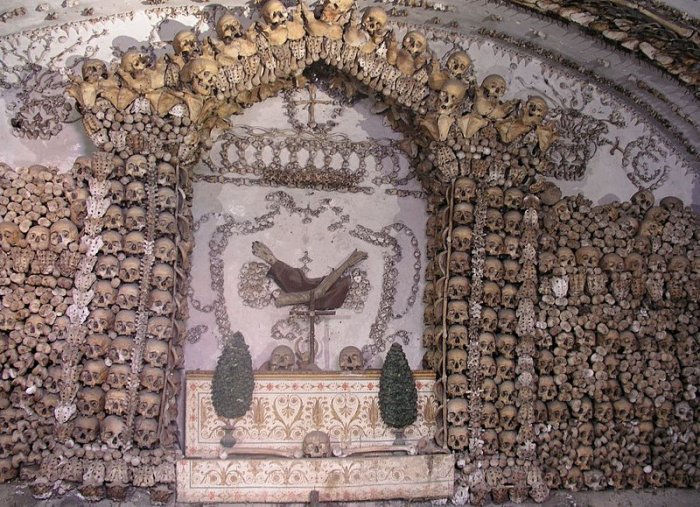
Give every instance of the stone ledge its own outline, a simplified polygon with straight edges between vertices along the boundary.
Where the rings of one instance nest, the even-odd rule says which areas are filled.
[[[437,455],[362,457],[313,459],[234,459],[226,460],[184,459],[177,462],[177,502],[191,503],[236,502],[272,503],[287,502],[308,502],[312,491],[318,491],[320,502],[337,501],[349,501],[445,498],[453,495],[454,479],[454,456],[450,454]]]

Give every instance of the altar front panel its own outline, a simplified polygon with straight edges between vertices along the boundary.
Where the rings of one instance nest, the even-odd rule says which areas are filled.
[[[454,456],[450,454],[436,455],[365,457],[314,459],[255,459],[201,460],[187,459],[178,461],[178,501],[187,503],[196,502],[247,502],[268,503],[309,502],[311,492],[317,491],[321,502],[403,499],[418,498],[422,499],[451,497],[454,486]]]
[[[378,397],[380,370],[367,370],[360,373],[332,372],[256,372],[254,392],[251,407],[244,417],[235,422],[234,435],[240,447],[296,452],[301,450],[303,438],[308,432],[318,430],[330,434],[332,447],[341,451],[363,447],[392,445],[395,437],[394,431],[385,425],[380,416]],[[188,458],[207,458],[218,457],[223,449],[220,443],[225,422],[217,416],[212,405],[211,390],[212,372],[188,372],[186,384],[186,410],[185,453]],[[414,372],[418,395],[418,419],[405,429],[405,444],[415,446],[422,437],[433,437],[435,432],[437,407],[433,392],[436,377],[431,371]]]

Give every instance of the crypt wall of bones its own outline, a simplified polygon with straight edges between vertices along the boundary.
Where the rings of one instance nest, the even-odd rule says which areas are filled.
[[[231,236],[241,265],[231,274],[251,273],[250,241],[272,231],[278,216],[328,220],[316,243],[331,236],[356,238],[339,246],[373,245],[376,259],[357,275],[355,305],[374,319],[362,344],[371,365],[380,365],[382,345],[399,338],[408,346],[413,365],[434,369],[441,380],[437,443],[460,455],[457,493],[476,503],[486,497],[543,500],[550,488],[584,489],[697,486],[696,409],[699,262],[697,217],[675,197],[656,200],[651,192],[639,191],[628,201],[597,205],[580,195],[565,197],[545,176],[581,177],[598,146],[614,144],[600,130],[592,148],[571,149],[578,131],[565,129],[579,106],[552,91],[558,102],[529,99],[533,91],[507,80],[482,73],[478,56],[474,66],[432,33],[431,45],[446,50],[433,57],[420,34],[398,26],[394,46],[381,10],[286,14],[271,3],[246,36],[234,17],[217,14],[212,42],[189,33],[177,36],[168,57],[149,62],[148,51],[125,51],[114,70],[96,60],[87,60],[68,91],[78,105],[84,128],[99,151],[78,159],[68,174],[37,166],[22,170],[2,169],[2,385],[0,478],[33,481],[36,495],[50,496],[57,480],[78,485],[87,498],[122,498],[128,485],[151,488],[154,500],[166,500],[172,491],[178,435],[176,403],[188,340],[192,349],[239,326],[223,300],[240,298],[257,307],[271,294],[244,277],[219,292],[222,259]],[[243,108],[294,107],[292,93],[309,85],[301,78],[303,69],[340,123],[341,93],[371,96],[349,108],[380,112],[398,133],[383,148],[362,148],[374,166],[368,170],[324,160],[304,165],[272,152],[221,169],[225,150],[261,150],[270,134],[234,127]],[[652,144],[671,160],[675,156],[623,108],[598,121],[629,142],[621,151],[632,183],[649,173],[633,165]],[[240,188],[256,187],[266,202],[227,214],[203,205],[195,220],[197,179],[205,196],[207,183],[237,182]],[[214,224],[203,265],[210,274],[214,299],[202,303],[188,282],[194,233]],[[413,221],[364,224],[337,203],[377,194],[395,199],[385,210]],[[346,132],[334,133],[320,115],[313,135],[327,142],[334,135],[341,158],[363,144]],[[417,309],[422,296],[424,316],[394,323],[382,315],[399,313],[404,300]],[[408,158],[415,177],[386,171],[379,159]],[[211,314],[215,321],[206,330],[193,324],[187,332],[188,294],[194,313]],[[334,265],[341,248],[325,246],[320,259],[309,245],[311,261]],[[224,129],[222,147],[208,154],[211,129]],[[425,232],[418,231],[422,199],[429,215]],[[261,365],[274,340],[256,350],[256,362]],[[286,120],[291,133],[300,123],[290,111]],[[591,88],[581,87],[579,101],[595,96]],[[401,245],[409,263],[400,271]],[[321,192],[317,201],[303,189]]]

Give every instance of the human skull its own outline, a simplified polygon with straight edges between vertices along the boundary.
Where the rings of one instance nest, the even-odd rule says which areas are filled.
[[[155,315],[163,315],[170,316],[174,311],[174,306],[173,297],[170,292],[157,289],[150,291],[148,304],[149,310]]]
[[[144,354],[144,360],[150,365],[156,367],[163,367],[167,364],[168,358],[168,344],[163,341],[152,339],[148,339],[146,342]]]
[[[684,209],[684,205],[682,200],[677,197],[673,196],[669,196],[662,198],[659,205],[670,212],[679,212]]]
[[[140,260],[135,257],[127,257],[123,259],[119,265],[119,277],[122,282],[126,283],[130,283],[139,281],[140,277]]]
[[[462,300],[466,298],[470,293],[470,286],[469,282],[467,278],[462,276],[453,276],[448,281],[447,294],[449,299],[454,300]]]
[[[127,230],[134,231],[142,231],[146,226],[146,212],[141,206],[135,206],[128,209],[125,216],[124,220],[124,224]],[[130,248],[126,247],[125,248],[128,252]]]
[[[460,177],[455,181],[454,196],[455,201],[460,202],[473,202],[476,196],[477,187],[476,183],[473,179],[466,177]]]
[[[176,55],[180,55],[184,58],[187,59],[200,53],[199,46],[199,42],[196,34],[190,30],[183,30],[176,34],[172,42],[173,49]]]
[[[484,430],[482,434],[483,446],[483,450],[484,454],[488,455],[492,455],[498,452],[498,435],[496,431],[492,429]]]
[[[183,82],[189,85],[193,92],[204,97],[214,94],[216,90],[216,82],[218,74],[218,66],[214,61],[207,58],[194,58],[187,63],[183,68],[181,75]]]
[[[462,225],[454,228],[452,235],[452,244],[453,248],[457,251],[465,252],[469,251],[472,245],[473,235],[473,231],[469,226]]]
[[[466,202],[459,202],[454,205],[453,212],[453,221],[458,225],[468,225],[473,223],[473,204]]]
[[[549,350],[543,349],[538,352],[537,361],[537,370],[540,375],[549,375],[552,373],[554,364],[554,356]]]
[[[488,281],[483,284],[483,300],[486,305],[490,307],[495,307],[499,305],[501,300],[501,289],[495,282]]]
[[[485,402],[482,407],[482,423],[483,427],[489,429],[496,428],[499,424],[499,414],[498,410],[494,404],[489,402]]]
[[[554,401],[548,401],[547,406],[548,416],[550,423],[559,423],[566,422],[569,418],[569,414],[567,405],[560,401],[556,400]]]
[[[140,204],[144,202],[146,198],[146,192],[145,187],[143,182],[139,181],[132,181],[126,185],[125,190],[125,201],[129,203],[136,204]]]
[[[116,300],[116,291],[109,281],[105,280],[101,280],[94,284],[94,293],[93,302],[96,307],[103,308],[107,308],[114,304]]]
[[[460,50],[455,50],[448,55],[446,62],[446,67],[451,77],[458,79],[463,79],[470,69],[472,65],[472,61],[467,52]]]
[[[78,237],[78,230],[76,225],[70,220],[66,218],[63,218],[52,224],[50,230],[50,243],[55,247],[60,247],[61,250],[68,248],[71,244],[77,241]]]
[[[82,77],[85,82],[93,84],[97,83],[101,79],[106,79],[108,75],[107,67],[104,61],[97,59],[86,59],[83,64],[81,71]]]
[[[532,126],[536,126],[541,124],[548,112],[548,107],[544,99],[540,97],[534,96],[528,99],[524,107],[522,120],[525,125]]]
[[[611,421],[613,417],[613,405],[609,402],[599,402],[594,405],[594,412],[596,420],[599,422],[607,423]]]
[[[112,229],[117,230],[121,228],[124,224],[124,214],[122,209],[119,205],[111,204],[107,210],[104,216],[104,227],[108,229]]]
[[[448,115],[454,113],[462,101],[463,101],[467,91],[467,84],[457,79],[448,79],[443,85],[439,94],[439,110],[440,114]]]
[[[12,222],[6,221],[0,221],[0,241],[5,245],[9,247],[17,246],[20,240],[24,238],[18,226]]]
[[[516,314],[514,310],[505,308],[498,311],[498,326],[502,333],[513,333],[515,329],[517,323]]]
[[[469,272],[471,265],[470,257],[468,253],[456,251],[451,254],[449,265],[451,273],[459,275],[465,275]]]
[[[105,334],[91,334],[87,336],[84,351],[85,356],[89,359],[100,359],[105,356],[111,343],[110,338]]]
[[[559,247],[556,252],[557,258],[559,262],[559,266],[563,268],[571,268],[576,266],[576,258],[573,252],[570,248],[566,247]]]
[[[512,334],[499,334],[496,338],[496,347],[500,355],[513,360],[515,355],[516,339]]]
[[[102,442],[112,449],[115,449],[125,444],[125,439],[128,428],[122,418],[112,415],[110,415],[103,420],[101,426],[101,432],[100,437]]]
[[[45,323],[43,317],[37,314],[31,314],[27,319],[24,324],[24,333],[29,337],[35,338],[39,338],[43,335],[48,334],[48,327]]]
[[[447,322],[450,324],[457,324],[464,325],[469,318],[468,309],[468,304],[464,301],[455,300],[448,302],[447,311]]]
[[[170,164],[166,162],[160,162],[156,167],[156,172],[157,184],[161,186],[170,187],[175,186],[177,182],[176,175],[176,171],[174,167]]]
[[[506,208],[513,210],[518,210],[522,208],[524,195],[520,189],[513,187],[506,189],[504,196],[504,204]]]
[[[143,71],[149,67],[151,60],[149,56],[139,50],[133,49],[127,51],[122,57],[120,64],[120,70],[123,72],[135,77],[143,73]]]
[[[50,244],[50,238],[51,234],[49,228],[38,225],[30,228],[27,233],[26,236],[27,245],[34,251],[44,251],[48,249]]]
[[[148,390],[156,392],[160,391],[164,386],[164,382],[165,382],[163,369],[149,366],[143,368],[140,377],[141,385]]]
[[[116,231],[112,230],[108,230],[101,233],[102,241],[103,241],[102,250],[103,253],[109,255],[114,255],[119,254],[122,250],[122,236]]]
[[[450,448],[456,451],[461,451],[465,450],[468,446],[468,428],[463,426],[448,426],[448,438],[447,443]]]
[[[173,332],[173,327],[169,318],[162,316],[158,316],[149,318],[147,325],[147,336],[166,341],[170,339]]]
[[[123,310],[135,309],[138,305],[139,301],[139,286],[136,284],[123,283],[119,287],[115,302]]]
[[[339,366],[342,371],[355,371],[362,370],[364,366],[364,361],[361,350],[354,346],[346,346],[340,351],[339,358]]]
[[[492,356],[486,355],[482,355],[480,358],[480,369],[482,376],[486,378],[490,378],[495,377],[497,369],[495,361]]]
[[[515,385],[513,381],[507,380],[503,380],[498,386],[498,401],[501,406],[513,405],[515,402]],[[515,417],[515,414],[512,415]]]
[[[631,202],[638,207],[641,212],[645,212],[654,205],[655,199],[653,193],[649,190],[644,189],[636,192],[631,198]]]
[[[418,31],[413,30],[406,33],[402,41],[402,48],[409,53],[414,59],[422,55],[428,48],[428,43],[425,35]]]
[[[482,396],[485,401],[489,402],[493,402],[497,401],[498,397],[498,386],[492,378],[483,378],[481,386]]]
[[[72,433],[72,437],[75,442],[81,444],[87,444],[94,441],[99,434],[99,420],[95,417],[78,416],[75,420]]]
[[[546,402],[555,399],[557,395],[557,389],[553,377],[549,376],[540,376],[538,380],[538,398],[541,400]]]
[[[519,256],[520,242],[518,237],[513,235],[509,235],[504,238],[503,243],[503,253],[508,256],[512,259],[517,259]]]
[[[148,161],[144,155],[136,154],[129,157],[126,162],[125,167],[125,171],[126,175],[132,178],[137,179],[141,179],[145,177],[149,169]]]
[[[504,215],[504,230],[509,234],[513,235],[517,235],[520,233],[520,229],[523,217],[519,211],[515,210],[511,210]]]
[[[283,345],[279,345],[272,350],[269,362],[269,369],[275,371],[288,371],[294,368],[295,362],[293,350],[289,346]]]
[[[448,330],[448,334],[447,341],[448,345],[453,348],[457,348],[466,349],[468,342],[468,332],[466,327],[462,325],[455,324],[450,326]]]
[[[175,245],[169,238],[161,237],[155,241],[154,252],[155,257],[162,262],[169,263],[174,262],[176,258],[177,252]]]
[[[515,378],[515,364],[513,360],[509,359],[500,356],[496,358],[496,374],[497,378],[502,380],[507,379],[511,379]]]
[[[383,34],[388,21],[388,17],[386,11],[380,7],[373,6],[365,9],[362,16],[361,25],[363,28],[372,38],[379,37]]]
[[[120,310],[114,319],[114,329],[118,335],[132,335],[136,333],[137,329],[137,316],[135,311],[131,310]]]
[[[503,238],[499,234],[495,233],[490,233],[486,235],[484,242],[484,249],[487,255],[493,256],[497,256],[503,253]]]
[[[95,267],[95,272],[100,278],[107,279],[111,279],[117,276],[119,272],[119,263],[118,259],[114,256],[110,255],[103,255],[98,257]]]
[[[330,436],[326,433],[321,431],[311,431],[304,436],[303,443],[303,453],[306,458],[320,458],[329,457],[331,454]]]
[[[486,213],[485,228],[489,231],[494,233],[498,233],[504,229],[504,223],[503,216],[499,210],[493,208],[489,208]]]
[[[498,209],[502,207],[504,202],[504,192],[500,187],[496,186],[491,186],[486,189],[484,195],[486,202],[489,207]]]
[[[158,441],[158,422],[153,418],[146,418],[141,416],[136,418],[134,432],[134,442],[142,449],[150,449],[154,447]]]
[[[486,98],[492,101],[497,101],[501,99],[505,93],[507,85],[505,79],[498,75],[492,74],[483,79],[481,86],[481,92]]]
[[[482,331],[492,333],[496,331],[498,320],[497,313],[491,308],[483,308],[481,316],[481,323]]]
[[[121,336],[112,340],[108,352],[108,357],[112,363],[118,363],[120,364],[125,363],[130,360],[133,352],[134,344],[133,339],[125,336]]]
[[[230,44],[236,38],[242,36],[243,32],[243,27],[240,21],[230,12],[226,12],[218,19],[216,26],[216,31],[219,38],[221,40],[226,44]]]
[[[466,400],[462,398],[453,398],[447,402],[447,420],[450,425],[458,426],[462,426],[466,424],[468,419],[468,405]]]
[[[107,380],[108,368],[103,360],[87,360],[84,364],[80,377],[81,382],[87,386],[92,387],[104,384]]]
[[[464,374],[466,369],[467,363],[467,354],[465,350],[459,349],[452,349],[447,352],[447,370],[449,374]]]
[[[503,264],[496,256],[490,256],[485,259],[484,264],[483,273],[485,278],[494,282],[500,282],[503,278]]]
[[[156,393],[145,391],[139,392],[137,411],[139,415],[150,418],[157,417],[160,410],[160,396]]]
[[[575,258],[578,265],[581,266],[592,269],[598,267],[601,257],[601,253],[599,249],[595,247],[591,246],[583,246],[576,250]]]
[[[634,414],[634,409],[632,405],[628,400],[624,398],[620,398],[613,402],[613,407],[615,419],[616,421],[627,422],[631,420]]]
[[[112,415],[127,415],[129,408],[129,395],[127,391],[121,388],[112,388],[107,393],[105,399],[105,413]],[[124,365],[116,365],[121,367],[128,368]]]
[[[104,409],[105,399],[105,391],[98,387],[87,387],[80,389],[77,394],[76,405],[78,411],[82,416],[89,417],[98,415]]]
[[[450,374],[447,379],[447,392],[448,396],[452,398],[466,396],[468,388],[468,384],[467,377],[462,374]]]
[[[157,217],[156,230],[161,234],[170,234],[175,235],[177,231],[177,228],[174,215],[168,211],[164,211],[159,213]]]
[[[501,408],[499,415],[500,425],[503,430],[513,430],[517,427],[518,423],[517,418],[518,412],[514,405],[506,405]],[[500,385],[503,387],[504,383]]]
[[[518,291],[517,287],[511,284],[505,284],[501,291],[501,307],[513,309],[517,306],[517,295]],[[493,306],[492,304],[488,306]]]
[[[43,418],[53,417],[54,411],[57,405],[58,405],[59,399],[57,395],[52,393],[43,393],[39,399],[35,402],[34,409],[37,415]]]
[[[123,247],[124,252],[131,255],[136,255],[143,254],[145,250],[145,245],[146,241],[143,233],[138,231],[132,231],[127,234],[124,238],[124,242]]]
[[[103,334],[109,331],[114,320],[114,316],[112,312],[105,308],[98,308],[91,312],[86,322],[87,328],[93,333]]]
[[[494,334],[489,332],[481,332],[478,337],[478,341],[481,353],[489,355],[495,353],[496,349],[496,340]]]
[[[157,192],[156,200],[158,205],[159,209],[164,210],[175,210],[177,203],[177,195],[172,188],[164,187],[160,187]]]

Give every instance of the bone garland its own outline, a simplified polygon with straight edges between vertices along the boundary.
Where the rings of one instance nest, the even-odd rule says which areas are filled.
[[[151,159],[145,176],[147,184],[146,189],[147,196],[146,223],[146,229],[144,251],[140,263],[141,278],[139,288],[139,300],[137,309],[136,332],[134,339],[130,375],[127,388],[129,397],[127,414],[125,419],[127,428],[125,437],[122,444],[124,449],[129,449],[133,436],[133,428],[135,415],[138,403],[138,392],[140,385],[139,377],[143,366],[143,357],[149,312],[148,307],[148,302],[151,286],[152,270],[155,259],[154,250],[156,215],[156,187],[155,161]]]
[[[87,211],[85,232],[81,240],[81,248],[84,252],[75,276],[73,294],[73,303],[66,312],[70,320],[67,332],[66,346],[63,353],[63,388],[60,394],[60,402],[55,411],[55,416],[58,423],[55,429],[60,440],[65,439],[65,425],[75,412],[74,400],[78,390],[78,365],[81,354],[80,350],[86,334],[83,324],[87,319],[89,314],[88,305],[95,294],[91,289],[95,276],[92,272],[96,262],[96,257],[103,243],[101,236],[103,217],[110,203],[108,195],[108,180],[115,164],[113,157],[106,153],[95,153],[91,161],[92,175],[88,179],[90,195],[87,200]]]

